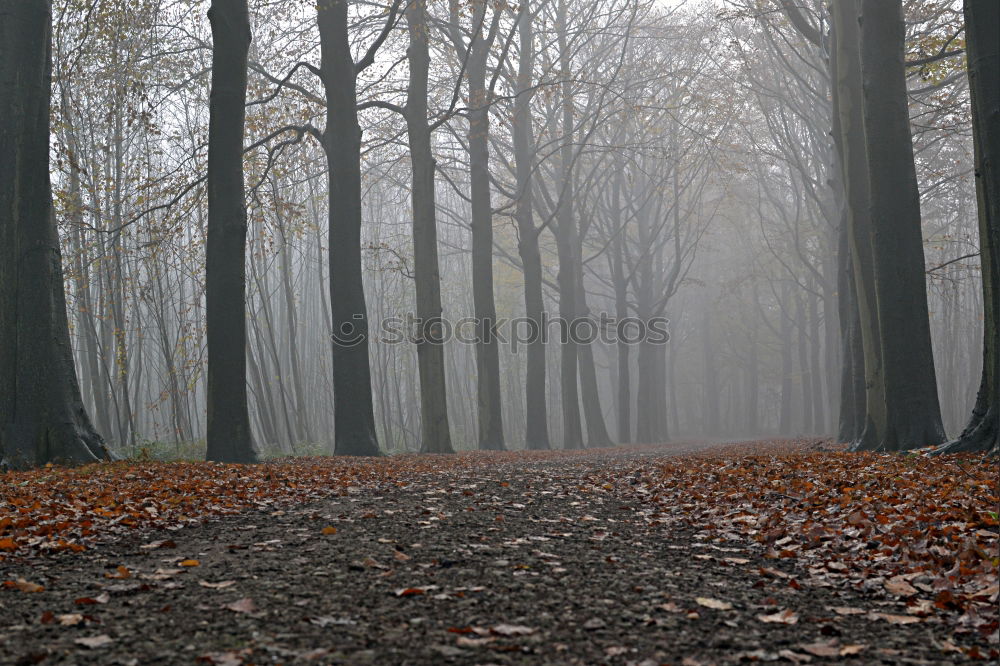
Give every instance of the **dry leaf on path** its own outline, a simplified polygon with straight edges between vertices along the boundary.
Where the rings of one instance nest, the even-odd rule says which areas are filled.
[[[95,649],[113,643],[113,639],[104,633],[100,635],[91,637],[83,637],[75,639],[74,643],[91,649]]]
[[[787,609],[776,613],[767,615],[757,615],[756,617],[759,621],[767,623],[779,623],[792,625],[797,623],[800,617],[794,612]]]
[[[224,608],[239,613],[252,613],[256,611],[256,606],[251,598],[243,598],[239,600],[225,605]]]
[[[19,578],[14,581],[4,581],[4,587],[15,589],[26,593],[41,592],[45,589],[42,585],[27,581],[23,578]]]
[[[711,598],[699,597],[694,600],[700,605],[707,608],[724,611],[733,609],[733,605],[728,602]]]

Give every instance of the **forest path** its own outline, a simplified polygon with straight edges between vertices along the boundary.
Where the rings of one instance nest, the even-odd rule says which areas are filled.
[[[761,660],[789,663],[941,663],[952,632],[944,623],[897,624],[871,619],[870,612],[905,613],[904,606],[842,586],[800,587],[808,573],[792,559],[764,559],[763,548],[751,540],[722,541],[681,522],[659,521],[643,491],[645,477],[678,448],[586,453],[575,457],[480,464],[472,469],[446,468],[418,483],[357,492],[269,512],[249,512],[174,531],[147,532],[82,553],[40,561],[2,564],[3,578],[39,580],[47,589],[31,594],[0,590],[0,663],[189,664],[193,663],[504,664],[722,664]]]

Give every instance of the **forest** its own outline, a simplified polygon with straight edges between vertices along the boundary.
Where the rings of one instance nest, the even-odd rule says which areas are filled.
[[[1000,388],[1000,1],[975,0],[0,0],[0,663],[737,663],[746,662],[945,663],[998,658]]]

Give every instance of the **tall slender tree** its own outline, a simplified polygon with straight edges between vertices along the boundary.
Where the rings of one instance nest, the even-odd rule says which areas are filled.
[[[361,131],[358,119],[357,92],[357,75],[375,62],[376,53],[395,24],[400,1],[394,2],[382,31],[360,61],[356,63],[352,54],[348,22],[348,0],[321,0],[317,7],[322,57],[320,73],[326,96],[326,124],[322,137],[322,145],[328,162],[330,290],[334,337],[333,360],[335,453],[342,455],[379,455],[379,447],[375,426],[368,340],[369,326],[362,271],[361,229],[362,225],[361,160]]]
[[[518,22],[519,55],[512,127],[512,137],[518,197],[514,213],[518,231],[518,250],[524,274],[524,290],[525,314],[533,330],[527,349],[525,384],[525,438],[528,449],[550,449],[550,442],[547,419],[545,339],[543,335],[544,315],[542,268],[539,240],[540,231],[534,221],[533,175],[535,168],[532,149],[534,141],[531,111],[531,103],[533,95],[532,77],[535,60],[534,35],[534,17],[529,0],[522,0],[519,7]]]
[[[477,323],[476,357],[479,448],[485,450],[504,450],[504,438],[500,386],[499,348],[492,328],[497,320],[493,276],[493,221],[489,167],[490,107],[487,83],[487,61],[497,33],[501,11],[496,7],[488,30],[484,30],[489,3],[484,0],[472,0],[471,33],[467,44],[461,30],[459,1],[450,0],[451,21],[449,27],[452,42],[460,61],[465,63],[468,85],[468,130],[467,135],[470,177],[472,249],[472,284],[474,312]]]
[[[0,290],[0,466],[21,468],[52,462],[87,462],[111,457],[91,423],[81,398],[71,350],[59,242],[52,199],[49,167],[52,11],[51,0],[0,0],[0,156]]]
[[[409,0],[405,12],[409,41],[408,53],[409,77],[404,115],[406,120],[412,175],[411,198],[412,202],[414,261],[417,318],[421,321],[421,332],[417,344],[421,402],[421,451],[429,453],[453,453],[448,415],[444,355],[444,348],[441,339],[442,310],[435,201],[435,161],[431,146],[432,129],[428,116],[429,69],[430,63],[428,32],[427,0]]]
[[[245,257],[247,218],[243,161],[248,57],[251,35],[247,0],[213,0],[209,13],[213,39],[212,81],[211,85],[208,172],[208,213],[206,259],[206,327],[208,362],[207,398],[207,460],[250,464],[256,461],[248,413],[246,367],[246,278]]]

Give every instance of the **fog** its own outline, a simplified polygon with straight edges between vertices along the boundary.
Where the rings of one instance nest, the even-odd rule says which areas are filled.
[[[244,164],[246,203],[246,385],[251,438],[260,456],[350,453],[546,448],[804,436],[857,441],[866,420],[841,403],[866,382],[857,317],[844,156],[837,144],[838,113],[830,18],[824,1],[668,3],[645,0],[527,0],[519,5],[477,2],[349,3],[346,35],[337,31],[336,4],[252,1]],[[207,432],[206,247],[209,223],[208,159],[213,42],[206,0],[56,0],[54,12],[51,163],[73,353],[84,405],[110,448],[121,455],[203,457]],[[906,102],[919,201],[918,217],[908,216],[905,189],[892,191],[917,250],[888,227],[876,233],[898,241],[894,257],[923,263],[925,290],[906,268],[878,265],[926,295],[933,378],[945,433],[956,437],[969,422],[983,370],[983,307],[970,102],[960,8],[930,0],[905,3]],[[360,231],[351,229],[352,100],[338,87],[351,77],[331,65],[346,47],[357,64],[356,100],[360,130]],[[426,63],[426,96],[421,92],[420,63]],[[359,258],[362,289],[351,281]]]

